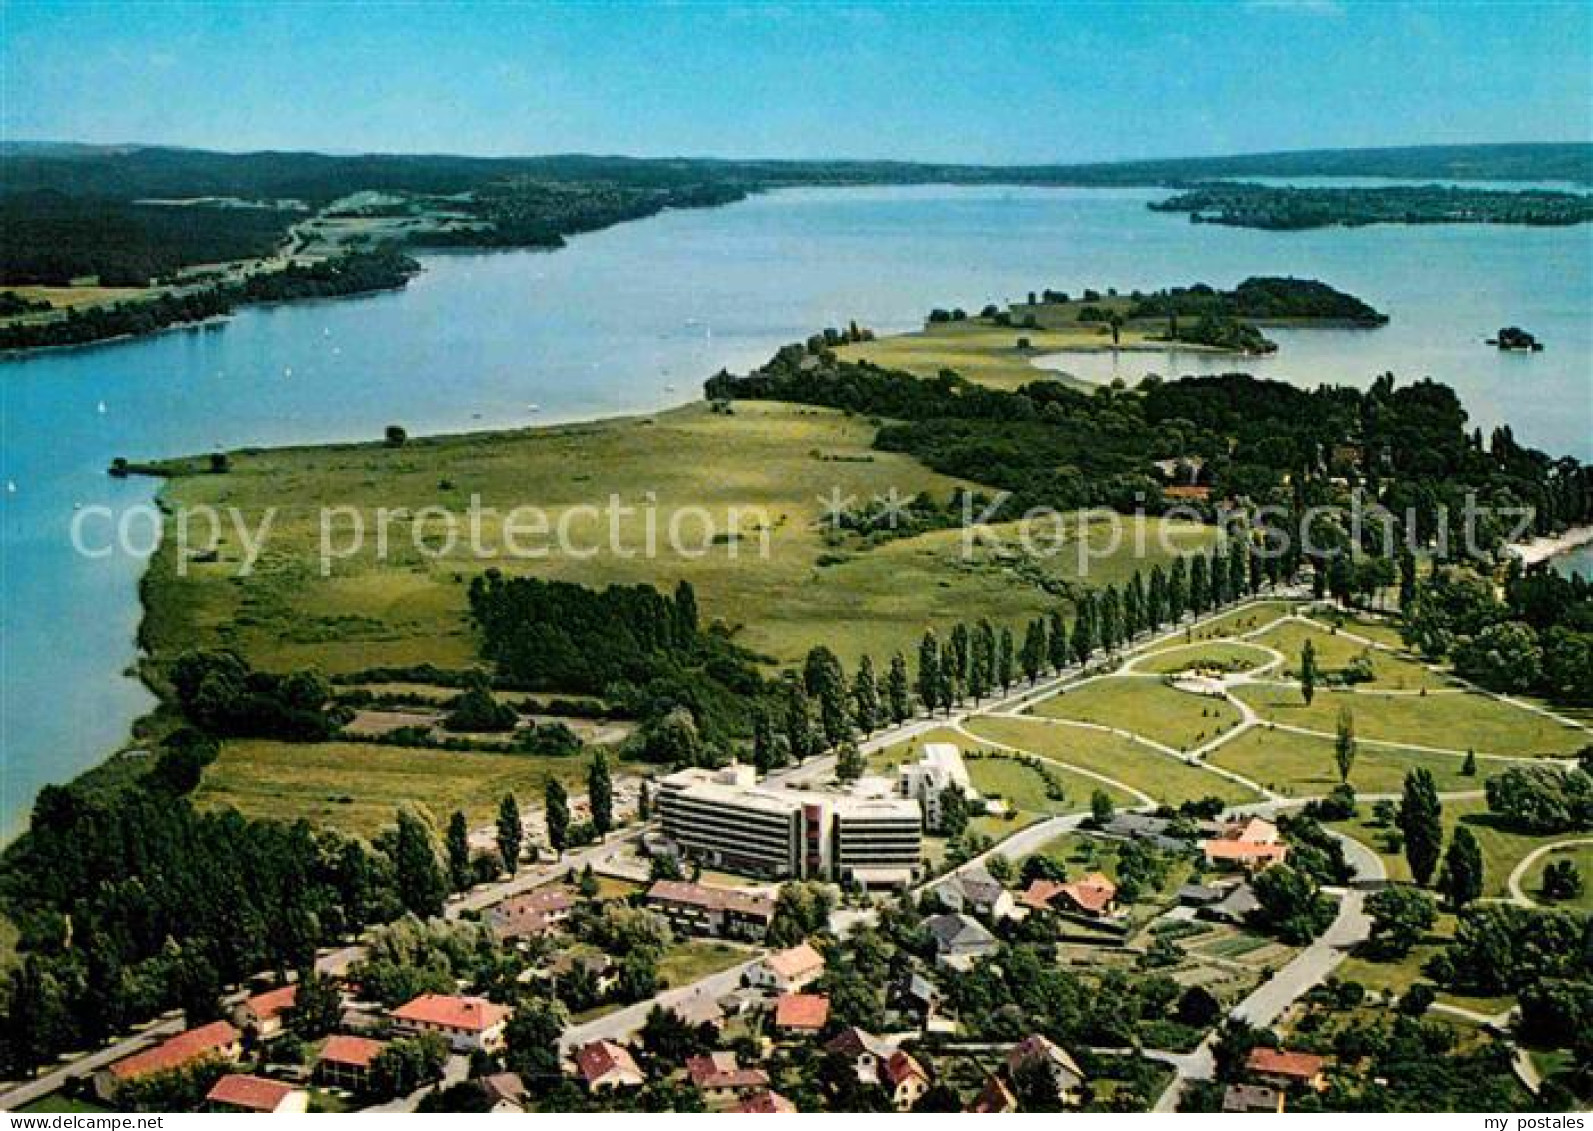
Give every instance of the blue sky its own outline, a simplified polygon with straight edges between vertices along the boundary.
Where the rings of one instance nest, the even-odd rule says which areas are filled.
[[[571,151],[666,155],[890,157],[972,161],[1064,161],[1429,142],[1593,140],[1593,5],[1585,3],[1404,4],[1342,0],[1236,0],[1232,3],[1056,4],[676,4],[100,3],[0,2],[0,55],[4,63],[0,129],[6,138],[155,142],[237,150],[267,148],[515,154]]]

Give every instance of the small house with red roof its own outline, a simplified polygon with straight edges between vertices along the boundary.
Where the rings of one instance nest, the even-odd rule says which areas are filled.
[[[686,1060],[687,1079],[709,1100],[725,1100],[759,1089],[766,1090],[770,1082],[768,1075],[763,1069],[739,1067],[735,1052],[718,1051],[709,1054],[693,1056]]]
[[[774,1013],[774,1023],[776,1030],[788,1035],[799,1034],[815,1035],[822,1030],[828,1021],[830,1006],[829,998],[823,994],[787,993],[781,995],[775,1000]]]
[[[560,928],[572,913],[577,900],[567,891],[557,886],[549,886],[513,897],[498,904],[486,913],[485,922],[499,943],[516,943],[541,936]]]
[[[1246,1062],[1246,1073],[1261,1082],[1278,1088],[1303,1087],[1319,1091],[1327,1087],[1323,1072],[1326,1063],[1325,1058],[1313,1054],[1261,1047],[1252,1050]]]
[[[245,1031],[253,1033],[256,1039],[267,1041],[277,1037],[284,1031],[287,1015],[296,1003],[297,985],[286,985],[252,996],[239,1005],[234,1016],[235,1023]]]
[[[217,1021],[183,1032],[161,1043],[115,1062],[95,1075],[95,1090],[102,1099],[111,1100],[121,1085],[130,1081],[179,1069],[206,1058],[234,1064],[242,1054],[241,1032],[228,1021]]]
[[[794,992],[818,978],[825,970],[825,961],[821,953],[806,941],[796,946],[770,955],[748,968],[744,978],[746,985],[783,992]]]
[[[972,1113],[981,1114],[1003,1114],[1015,1112],[1018,1106],[1017,1100],[1013,1092],[998,1075],[990,1075],[986,1079],[976,1100],[968,1110]]]
[[[364,1091],[368,1085],[372,1063],[386,1047],[386,1042],[364,1037],[338,1034],[327,1038],[316,1061],[315,1073],[323,1083],[355,1092]]]
[[[646,1079],[629,1050],[623,1046],[609,1040],[598,1040],[582,1046],[573,1054],[576,1069],[590,1093],[625,1088],[637,1088],[645,1084]]]
[[[207,1107],[216,1112],[235,1113],[302,1114],[308,1111],[308,1092],[283,1082],[246,1074],[229,1074],[219,1078],[206,1096]]]
[[[1035,1034],[1026,1038],[1008,1051],[1006,1062],[1009,1076],[1016,1079],[1021,1072],[1039,1065],[1051,1076],[1058,1101],[1070,1106],[1079,1102],[1085,1076],[1078,1064],[1070,1054],[1043,1035]]]
[[[1261,870],[1286,859],[1289,849],[1281,840],[1276,826],[1266,820],[1253,818],[1231,822],[1223,827],[1219,835],[1202,843],[1207,864],[1241,868],[1252,872]]]
[[[797,1108],[791,1101],[771,1090],[766,1089],[751,1094],[741,1100],[733,1110],[738,1113],[797,1113]]]
[[[391,1016],[396,1028],[408,1034],[434,1033],[445,1038],[455,1052],[498,1051],[503,1047],[505,1026],[511,1014],[510,1009],[482,998],[435,994],[424,994],[392,1011]]]
[[[892,1103],[897,1111],[908,1111],[930,1087],[930,1078],[919,1062],[911,1054],[898,1049],[881,1065],[880,1082],[891,1096]]]

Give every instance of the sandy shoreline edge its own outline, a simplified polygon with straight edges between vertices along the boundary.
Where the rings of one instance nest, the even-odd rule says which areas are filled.
[[[1508,549],[1526,565],[1535,565],[1584,546],[1593,543],[1593,525],[1572,528],[1558,535],[1535,538],[1527,542],[1512,544]]]

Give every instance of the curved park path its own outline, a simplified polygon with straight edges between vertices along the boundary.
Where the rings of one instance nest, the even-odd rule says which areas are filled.
[[[1525,907],[1532,908],[1540,906],[1537,902],[1526,894],[1522,884],[1533,865],[1545,856],[1570,848],[1593,846],[1593,837],[1575,837],[1536,847],[1518,862],[1507,879],[1507,887],[1512,901]]]

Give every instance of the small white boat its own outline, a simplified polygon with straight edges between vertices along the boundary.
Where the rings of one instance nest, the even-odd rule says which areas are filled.
[[[97,404],[97,412],[102,415],[107,414],[108,408],[106,402],[102,400]]]
[[[526,407],[526,411],[529,413],[537,413],[541,411],[541,406],[536,403],[529,403]]]
[[[283,375],[286,378],[291,378],[293,374],[292,366],[284,366]]]
[[[8,480],[7,485],[7,494],[15,494],[18,490],[18,484],[13,480]]]
[[[676,391],[677,387],[674,383],[667,383],[664,387],[665,391],[672,393]]]

